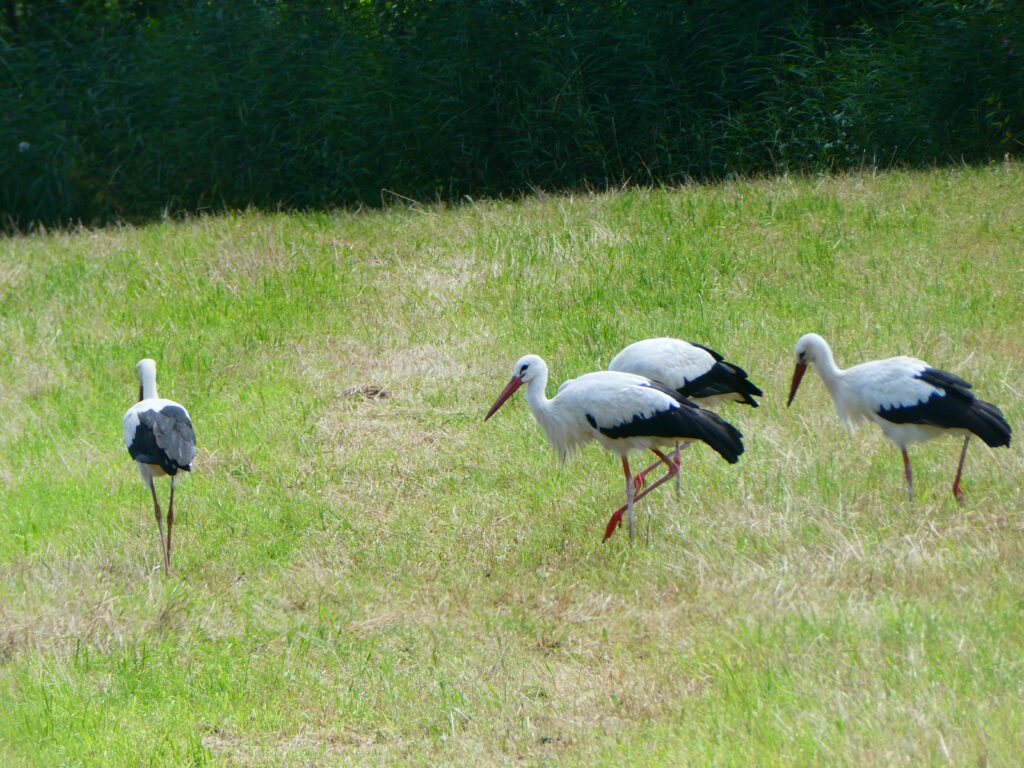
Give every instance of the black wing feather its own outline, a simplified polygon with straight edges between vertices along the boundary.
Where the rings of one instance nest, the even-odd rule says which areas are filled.
[[[659,437],[669,439],[694,439],[703,441],[730,463],[736,463],[743,452],[742,433],[715,413],[701,408],[691,401],[681,398],[679,393],[657,382],[652,381],[645,385],[670,396],[681,406],[660,411],[648,417],[636,416],[629,422],[612,427],[600,427],[591,415],[587,414],[588,422],[606,436],[613,439],[636,437]]]
[[[742,402],[756,408],[759,404],[752,397],[763,396],[763,391],[751,382],[748,378],[748,374],[740,367],[719,359],[710,370],[698,377],[686,382],[678,391],[682,396],[699,398],[719,395],[736,394],[742,396]]]
[[[968,382],[952,373],[938,369],[928,368],[921,372],[917,377],[921,380],[936,387],[969,399],[974,399],[974,394],[968,391],[972,389],[972,385]]]
[[[911,406],[881,409],[879,415],[892,423],[914,423],[948,429],[965,429],[976,435],[991,447],[1009,446],[1012,430],[999,408],[993,404],[980,400],[970,391],[972,385],[954,374],[941,370],[928,368],[916,377],[941,390],[922,403]]]
[[[179,470],[190,471],[190,465],[196,454],[196,446],[194,429],[184,410],[178,406],[167,406],[160,410],[147,410],[139,413],[139,422],[128,450],[133,459],[145,463],[159,465],[168,475],[175,475]]]

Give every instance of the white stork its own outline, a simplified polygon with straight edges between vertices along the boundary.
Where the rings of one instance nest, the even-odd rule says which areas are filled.
[[[630,344],[618,353],[609,364],[608,370],[633,373],[659,382],[705,408],[715,407],[723,402],[734,401],[754,407],[759,407],[754,397],[763,396],[762,390],[752,383],[743,369],[724,360],[722,355],[704,346],[673,338],[663,337],[647,339]]]
[[[1011,429],[998,407],[975,398],[969,383],[953,374],[932,368],[925,362],[911,357],[901,356],[859,364],[844,370],[836,365],[831,348],[821,336],[810,332],[800,338],[795,346],[796,362],[787,406],[791,404],[808,364],[813,364],[830,392],[841,422],[850,432],[862,421],[871,421],[879,425],[884,433],[902,452],[909,499],[913,499],[912,471],[907,449],[910,444],[932,439],[948,433],[964,435],[964,442],[952,490],[956,499],[962,503],[963,497],[960,481],[969,439],[973,433],[991,447],[1010,446]]]
[[[539,356],[527,355],[515,362],[511,379],[485,416],[486,422],[522,384],[527,384],[526,398],[536,420],[542,428],[549,442],[563,460],[585,443],[595,440],[608,450],[620,456],[625,477],[626,499],[630,540],[634,534],[633,502],[677,472],[678,468],[657,446],[679,439],[694,439],[704,441],[730,463],[735,463],[743,450],[740,432],[712,412],[701,409],[660,384],[633,374],[606,371],[590,373],[563,383],[553,399],[548,400],[545,393],[549,369]],[[670,468],[665,477],[637,496],[628,460],[628,453],[650,450]],[[617,525],[617,521],[606,530],[606,539]]]
[[[159,398],[156,383],[156,364],[151,358],[138,361],[136,369],[140,383],[139,401],[128,409],[123,418],[125,444],[131,457],[135,460],[142,480],[150,489],[162,547],[165,573],[170,570],[174,491],[177,473],[181,470],[189,472],[196,453],[194,429],[185,407],[170,400]],[[167,515],[167,533],[164,537],[162,516],[153,481],[154,477],[166,475],[172,477]]]
[[[713,408],[724,402],[734,401],[754,407],[759,407],[755,397],[763,396],[763,391],[750,381],[746,372],[737,365],[725,361],[721,355],[708,347],[674,338],[661,337],[647,339],[630,344],[619,352],[608,365],[608,370],[633,373],[661,383],[704,408]],[[642,478],[658,465],[654,464],[638,474]],[[674,459],[679,462],[680,445],[677,441]],[[678,494],[680,478],[676,473],[676,490]]]

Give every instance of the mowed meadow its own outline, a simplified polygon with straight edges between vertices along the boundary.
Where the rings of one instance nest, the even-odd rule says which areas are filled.
[[[629,190],[449,206],[399,205],[383,211],[212,216],[145,226],[22,236],[0,241],[0,759],[5,766],[333,766],[360,765],[585,766],[1014,765],[1024,753],[1024,548],[1021,436],[1024,432],[1024,165],[1008,163],[981,168],[758,180],[662,190]],[[522,353],[541,354],[557,383],[603,366],[627,342],[663,334],[705,343],[747,369],[766,394],[759,409],[725,405],[720,412],[745,433],[746,453],[732,466],[701,444],[683,453],[682,496],[666,484],[638,504],[636,543],[620,532],[602,545],[605,521],[622,499],[621,466],[595,444],[561,467],[519,394],[486,424],[482,419]],[[950,493],[960,442],[950,438],[913,447],[916,501],[907,502],[899,452],[873,426],[847,436],[819,379],[810,372],[791,408],[785,408],[796,338],[811,330],[826,336],[842,366],[905,352],[969,379],[980,396],[999,405],[1017,432],[1009,450],[970,444],[962,508]],[[164,576],[150,498],[122,444],[121,416],[138,395],[134,364],[145,355],[157,359],[160,393],[189,407],[200,447],[194,470],[177,488],[173,573]]]

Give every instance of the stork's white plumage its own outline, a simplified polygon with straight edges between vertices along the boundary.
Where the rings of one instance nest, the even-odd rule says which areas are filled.
[[[705,408],[714,407],[724,402],[733,401],[759,407],[755,397],[764,395],[762,390],[752,383],[743,369],[724,360],[722,355],[707,347],[678,339],[663,337],[642,340],[628,345],[609,362],[608,370],[633,373],[659,382]]]
[[[548,400],[545,393],[549,369],[538,355],[526,355],[515,363],[511,379],[485,416],[488,420],[521,385],[527,384],[526,398],[535,418],[562,460],[587,442],[596,441],[608,450],[620,456],[626,481],[626,506],[631,540],[634,532],[633,502],[678,471],[678,467],[657,447],[681,439],[695,439],[705,442],[732,464],[743,451],[740,432],[716,415],[680,398],[671,390],[646,378],[626,373],[605,371],[592,373],[564,382],[553,399]],[[629,453],[648,450],[653,452],[670,468],[664,478],[637,496],[628,461]],[[610,524],[606,537],[615,527]]]
[[[713,408],[724,402],[738,402],[754,407],[759,407],[755,397],[763,395],[763,391],[751,382],[743,368],[724,360],[722,355],[707,347],[667,336],[642,340],[626,346],[609,363],[608,370],[633,373],[661,383],[704,408]],[[638,474],[642,478],[658,465],[654,464]],[[681,445],[677,442],[675,458],[678,464]],[[679,474],[676,478],[676,490],[679,491]],[[681,443],[685,447],[691,443]]]
[[[156,365],[152,359],[142,359],[136,367],[140,383],[139,402],[129,408],[123,418],[125,444],[131,457],[135,460],[142,480],[150,489],[161,542],[165,572],[170,570],[172,529],[174,516],[174,494],[177,472],[191,470],[191,464],[196,454],[196,447],[194,430],[186,409],[178,403],[158,397],[156,382]],[[167,533],[164,537],[162,516],[154,485],[153,478],[167,475],[172,478],[167,516]]]
[[[1012,431],[998,407],[975,398],[969,383],[951,373],[935,369],[920,359],[902,356],[863,363],[844,370],[838,367],[829,346],[821,336],[811,333],[800,338],[796,345],[796,363],[787,405],[791,404],[808,365],[814,365],[832,397],[841,423],[850,431],[865,420],[876,423],[890,440],[901,450],[909,498],[913,498],[912,472],[907,448],[913,443],[929,440],[948,433],[965,435],[952,491],[959,502],[964,498],[960,483],[968,442],[973,433],[991,447],[1009,446]]]

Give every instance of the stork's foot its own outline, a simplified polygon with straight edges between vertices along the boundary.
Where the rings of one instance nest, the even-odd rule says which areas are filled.
[[[965,502],[965,493],[958,481],[953,486],[953,494],[959,504],[963,506]]]
[[[613,513],[607,524],[605,532],[602,542],[607,541],[622,522],[623,514],[625,510],[625,505]]]

